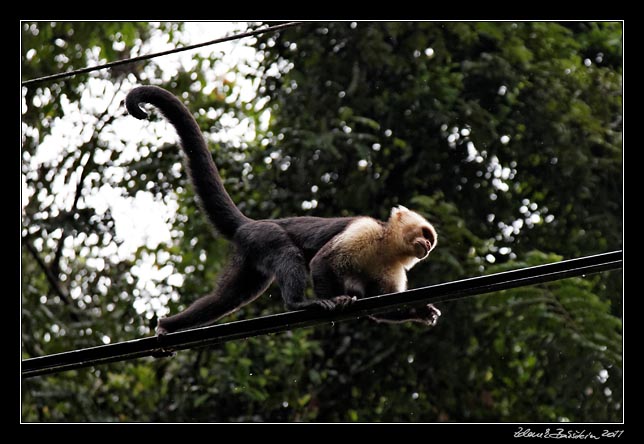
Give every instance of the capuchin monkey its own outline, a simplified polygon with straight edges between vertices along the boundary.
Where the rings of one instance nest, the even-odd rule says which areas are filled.
[[[171,332],[211,324],[256,299],[275,281],[279,287],[287,309],[316,309],[328,311],[341,309],[361,297],[404,291],[407,287],[406,271],[428,255],[436,247],[437,235],[433,226],[418,214],[402,206],[393,208],[387,223],[368,217],[342,217],[338,218],[296,217],[266,220],[254,220],[247,217],[238,209],[225,189],[217,168],[196,121],[179,99],[164,89],[154,86],[144,86],[133,89],[125,100],[128,113],[138,119],[145,119],[149,115],[139,107],[144,103],[156,106],[175,128],[179,136],[191,179],[204,211],[216,230],[235,245],[235,253],[221,275],[213,292],[197,300],[181,313],[158,320],[157,335],[161,336]],[[433,326],[441,313],[432,304],[417,308],[407,308],[370,317],[379,322],[396,323],[410,321]],[[309,271],[316,299],[305,299],[305,291]]]

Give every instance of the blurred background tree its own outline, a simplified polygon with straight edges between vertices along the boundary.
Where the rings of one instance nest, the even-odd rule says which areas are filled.
[[[132,122],[119,104],[135,84],[154,83],[182,96],[204,129],[231,196],[250,217],[369,215],[384,219],[392,205],[403,204],[418,210],[436,225],[440,240],[435,252],[409,275],[412,287],[618,249],[622,244],[622,31],[620,23],[437,23],[338,22],[309,23],[252,40],[252,55],[221,71],[224,55],[217,47],[165,67],[157,60],[23,88],[22,341],[24,358],[151,335],[158,316],[179,310],[211,288],[228,250],[225,242],[213,235],[197,206],[183,170],[173,130],[160,118],[151,123]],[[439,306],[444,313],[438,326],[430,330],[416,325],[381,326],[363,319],[183,352],[164,360],[145,359],[25,380],[22,385],[24,421],[534,421],[622,421],[622,272],[611,272],[493,294]],[[22,23],[23,80],[152,51],[150,42],[172,47],[188,39],[182,23]],[[249,318],[283,310],[278,288],[226,319]],[[153,228],[138,244],[123,226],[156,223],[167,227],[165,236],[155,237]]]

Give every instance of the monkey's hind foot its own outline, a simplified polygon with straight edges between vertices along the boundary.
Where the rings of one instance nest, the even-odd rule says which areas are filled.
[[[156,329],[156,333],[157,337],[162,337],[168,334],[168,331],[163,327],[159,325],[157,325]]]
[[[169,333],[163,326],[157,325],[156,330],[157,337],[157,341],[162,346],[159,348],[152,351],[151,356],[155,358],[171,357],[177,354],[175,350],[171,348],[163,346],[163,342],[164,337]]]
[[[176,351],[172,350],[168,350],[161,348],[151,351],[153,352],[149,355],[151,356],[158,359],[159,358],[171,357],[175,356],[176,352]]]

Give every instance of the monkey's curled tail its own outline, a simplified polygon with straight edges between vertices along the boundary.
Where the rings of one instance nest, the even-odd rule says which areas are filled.
[[[231,239],[239,227],[250,221],[236,206],[225,189],[219,173],[197,123],[192,115],[179,99],[169,92],[156,86],[141,86],[130,91],[126,98],[126,106],[129,113],[138,119],[146,119],[149,115],[139,107],[141,103],[148,103],[156,106],[175,128],[180,138],[182,147],[187,157],[187,165],[197,194],[211,222],[222,235]]]

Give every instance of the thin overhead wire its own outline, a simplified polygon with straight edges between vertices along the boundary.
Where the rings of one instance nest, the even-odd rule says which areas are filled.
[[[23,81],[20,85],[25,86],[43,82],[56,80],[94,71],[150,59],[215,44],[240,39],[242,38],[280,30],[295,26],[303,22],[289,22],[283,24],[277,25],[233,35],[201,43],[176,48],[169,50],[111,62],[101,65],[74,70]]]
[[[409,290],[404,292],[382,295],[360,299],[340,312],[324,312],[309,310],[294,311],[173,333],[159,338],[153,336],[129,341],[22,360],[22,377],[27,378],[113,362],[129,360],[147,356],[158,355],[161,349],[181,350],[206,346],[234,340],[351,319],[389,311],[405,306],[417,306],[423,304],[450,301],[502,290],[554,281],[566,278],[622,268],[622,250],[606,253],[461,280]]]

